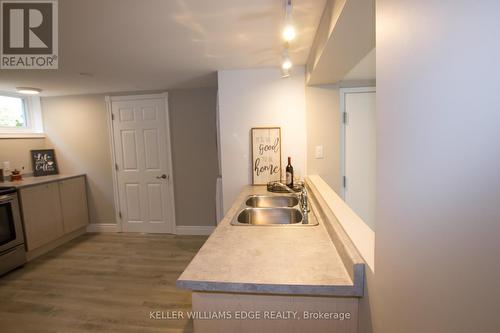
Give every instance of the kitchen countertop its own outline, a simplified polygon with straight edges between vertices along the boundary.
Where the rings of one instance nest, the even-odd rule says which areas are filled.
[[[234,226],[229,223],[239,211],[246,197],[253,194],[270,194],[264,186],[246,186],[229,211],[177,281],[177,287],[198,291],[246,293],[283,294],[341,296],[359,296],[359,286],[355,286],[322,220],[317,226]],[[313,202],[309,219],[316,219],[316,208]]]
[[[74,178],[82,176],[85,176],[85,174],[58,174],[56,175],[52,175],[35,177],[31,176],[23,177],[23,180],[19,181],[8,181],[0,182],[0,187],[12,187],[21,188],[31,186],[58,181],[66,179]]]

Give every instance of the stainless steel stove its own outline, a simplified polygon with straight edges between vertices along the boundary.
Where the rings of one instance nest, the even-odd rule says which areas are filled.
[[[19,208],[19,206],[16,189],[12,187],[0,187],[0,275],[4,274],[13,269],[24,264],[26,261],[24,242],[23,228]]]

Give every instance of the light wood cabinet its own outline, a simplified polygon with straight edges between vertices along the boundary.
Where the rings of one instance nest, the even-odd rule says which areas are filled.
[[[20,188],[19,193],[21,204],[21,209],[26,238],[26,246],[28,253],[28,259],[38,256],[60,245],[85,232],[85,228],[89,222],[89,216],[87,202],[86,187],[85,176],[57,180],[52,182]]]
[[[64,230],[65,233],[69,233],[79,229],[87,225],[89,220],[87,203],[85,177],[79,177],[59,181],[59,188],[61,203],[62,215]]]
[[[64,234],[63,223],[59,190],[59,186],[57,182],[28,187],[20,189],[20,195],[22,206],[22,210],[26,239],[27,250],[31,251],[60,237]]]

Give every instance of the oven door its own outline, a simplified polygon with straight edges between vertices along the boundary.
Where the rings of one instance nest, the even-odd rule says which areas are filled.
[[[0,196],[0,253],[22,244],[24,243],[24,239],[18,205],[17,196],[15,195],[8,195]]]

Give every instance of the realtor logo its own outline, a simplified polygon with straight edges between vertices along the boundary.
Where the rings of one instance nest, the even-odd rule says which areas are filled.
[[[0,5],[1,31],[0,36],[1,40],[0,61],[0,69],[58,69],[58,28],[57,24],[58,20],[57,13],[58,5],[57,0],[49,0],[43,1],[35,0],[27,1],[23,0],[13,1],[1,0]]]

